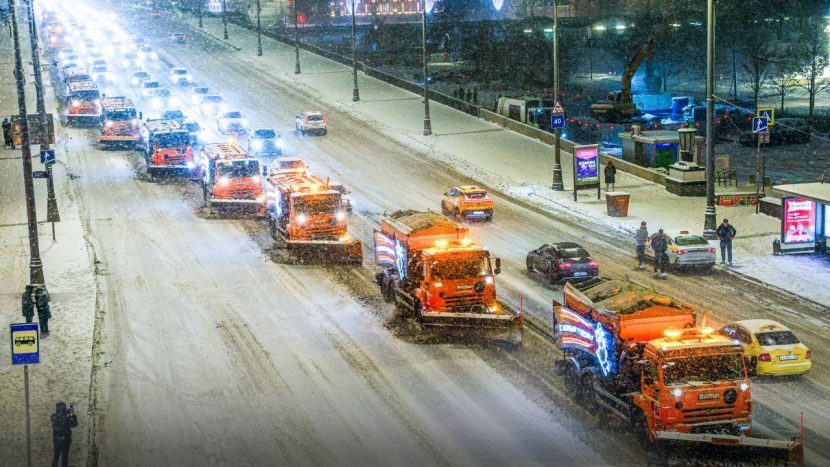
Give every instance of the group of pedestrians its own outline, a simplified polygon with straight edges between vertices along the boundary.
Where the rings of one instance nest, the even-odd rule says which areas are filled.
[[[654,277],[667,278],[666,271],[669,265],[669,258],[667,252],[671,240],[669,236],[664,233],[663,229],[659,229],[657,233],[650,236],[649,235],[646,221],[642,221],[640,227],[635,233],[634,237],[636,245],[636,251],[639,264],[638,265],[638,270],[645,270],[645,252],[647,244],[649,243],[654,253]],[[729,266],[732,266],[732,243],[737,233],[735,227],[730,224],[728,219],[724,219],[722,223],[717,227],[716,233],[720,242],[721,264],[724,265],[728,261]]]
[[[472,90],[461,87],[452,91],[452,96],[457,99],[464,100],[469,103],[478,104],[478,88],[476,85]]]
[[[24,293],[22,295],[22,313],[27,323],[32,323],[36,308],[40,327],[41,334],[45,336],[49,334],[48,321],[51,317],[50,306],[50,298],[48,293],[44,287],[39,285],[26,285]]]

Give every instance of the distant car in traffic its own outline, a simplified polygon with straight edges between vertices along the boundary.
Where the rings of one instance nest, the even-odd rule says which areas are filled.
[[[444,193],[441,203],[442,212],[459,219],[478,219],[492,221],[494,207],[492,199],[488,196],[484,189],[477,186],[467,185],[455,187]]]
[[[166,110],[161,113],[161,118],[167,120],[176,120],[185,121],[186,117],[182,110],[176,109],[171,110]]]
[[[161,17],[161,13],[160,10],[156,9],[152,9],[150,12],[150,17],[155,18],[159,18]]]
[[[141,46],[139,49],[138,56],[141,61],[149,61],[158,60],[158,55],[156,51],[150,46]]]
[[[303,112],[297,115],[295,119],[295,130],[304,135],[308,133],[325,135],[327,132],[327,120],[320,111],[310,111],[308,112]]]
[[[183,33],[174,33],[171,37],[174,43],[181,44],[186,44],[188,39],[187,35]]]
[[[526,266],[529,273],[537,273],[543,276],[552,284],[576,280],[583,280],[598,276],[598,264],[581,245],[571,242],[560,242],[551,244],[546,244],[528,253],[526,260]]]
[[[248,154],[256,156],[282,156],[283,139],[274,129],[260,128],[248,130]]]
[[[130,69],[136,67],[138,63],[138,57],[136,53],[131,51],[129,51],[122,54],[119,62],[121,67],[124,69]]]
[[[129,78],[130,80],[130,85],[134,87],[139,87],[146,81],[150,80],[151,75],[147,72],[140,70],[138,70],[131,73]]]
[[[191,84],[191,77],[188,71],[185,68],[177,67],[171,69],[169,73],[169,78],[172,84],[176,86],[187,86]]]
[[[178,104],[177,100],[172,95],[171,90],[164,88],[155,88],[151,93],[149,97],[151,106],[154,109],[164,109],[177,106]]]
[[[747,370],[750,375],[771,375],[775,376],[798,375],[805,373],[811,369],[812,357],[810,349],[803,344],[790,329],[778,322],[767,319],[749,319],[728,324],[717,331],[722,335],[740,342],[743,348],[746,361]]]
[[[228,134],[243,135],[247,133],[248,124],[247,120],[240,111],[227,111],[220,114],[217,120],[217,125],[218,129],[221,134]]]
[[[105,65],[97,65],[93,67],[91,72],[94,79],[98,84],[104,84],[108,82],[110,78],[108,67],[104,64]]]
[[[665,233],[669,238],[667,253],[669,265],[672,269],[690,268],[694,267],[709,270],[713,268],[716,262],[716,248],[709,243],[702,235],[697,234],[693,234],[688,230],[666,230]],[[645,253],[647,258],[653,260],[655,255],[650,243],[648,241]]]
[[[197,106],[200,102],[202,97],[209,94],[209,87],[193,87],[190,93],[191,103]]]
[[[201,135],[202,129],[198,122],[192,120],[184,121],[184,126],[185,126],[190,136],[191,145],[193,146],[201,144]]]
[[[216,95],[206,95],[201,98],[199,106],[201,113],[205,116],[211,118],[217,116],[221,112],[225,110],[226,105],[222,96]]]
[[[146,98],[151,96],[155,90],[161,89],[161,84],[157,81],[151,81],[143,81],[140,85],[140,92],[142,96]]]

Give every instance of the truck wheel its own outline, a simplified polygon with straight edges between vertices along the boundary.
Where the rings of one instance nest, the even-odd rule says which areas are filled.
[[[268,222],[269,224],[269,228],[270,234],[273,240],[276,240],[278,237],[278,233],[277,229],[276,222],[273,218],[269,216]]]
[[[587,412],[593,415],[597,413],[599,407],[593,382],[593,377],[590,373],[582,376],[582,380],[580,385],[582,402]]]
[[[381,293],[386,303],[392,303],[395,299],[395,294],[393,281],[383,280],[381,284]]]
[[[634,430],[639,443],[643,449],[650,450],[653,446],[653,442],[650,436],[647,419],[645,415],[642,411],[639,411],[634,421]]]
[[[564,375],[564,383],[566,391],[572,399],[577,400],[578,398],[577,392],[579,385],[579,377],[577,373],[577,369],[575,367],[572,363],[568,363]]]

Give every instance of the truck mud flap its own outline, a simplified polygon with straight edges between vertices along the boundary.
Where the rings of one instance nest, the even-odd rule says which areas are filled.
[[[744,461],[751,459],[756,459],[760,462],[776,461],[783,462],[793,465],[804,465],[804,451],[803,442],[797,439],[791,440],[777,440],[730,435],[712,434],[698,434],[662,431],[658,431],[654,433],[657,441],[661,441],[682,444],[686,443],[694,445],[707,444],[707,456],[716,452],[726,458],[736,457]]]
[[[288,241],[287,246],[293,256],[297,259],[303,262],[308,262],[328,264],[343,264],[358,265],[362,264],[363,254],[362,244],[360,240],[353,239],[345,241]]]

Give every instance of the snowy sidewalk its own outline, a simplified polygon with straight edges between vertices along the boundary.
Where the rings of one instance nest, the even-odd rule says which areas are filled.
[[[263,36],[263,57],[256,57],[256,33],[229,23],[229,40],[223,40],[221,19],[205,17],[203,32],[219,42],[225,42],[242,50],[235,52],[261,70],[264,63],[270,64],[266,72],[275,79],[293,82],[297,87],[326,104],[338,107],[365,121],[396,140],[449,165],[479,182],[557,215],[577,217],[589,224],[630,242],[634,251],[632,235],[642,219],[648,221],[650,231],[685,228],[702,233],[705,198],[678,197],[667,192],[664,187],[618,171],[616,189],[632,194],[628,218],[607,217],[605,199],[597,200],[595,189],[581,192],[575,204],[572,192],[556,192],[549,189],[552,176],[553,150],[550,146],[434,102],[430,105],[433,136],[423,137],[423,103],[420,96],[359,74],[360,102],[352,102],[351,68],[301,49],[302,74],[294,75],[294,48]],[[830,262],[810,257],[772,257],[772,241],[779,236],[780,221],[765,215],[756,215],[753,207],[717,207],[718,222],[727,217],[739,232],[734,245],[735,262],[732,271],[781,288],[830,307],[830,293],[826,286],[830,281]],[[562,161],[566,190],[572,187],[572,157],[563,152]],[[194,33],[199,30],[196,20],[187,17]]]
[[[79,427],[74,430],[71,457],[74,464],[86,463],[89,393],[96,290],[77,199],[69,181],[73,171],[62,162],[64,153],[59,135],[56,149],[58,162],[54,167],[55,186],[61,220],[56,226],[56,241],[52,240],[50,223],[46,223],[46,184],[44,180],[34,180],[39,221],[39,239],[46,283],[52,299],[51,305],[50,336],[41,339],[41,363],[29,366],[30,388],[33,465],[48,465],[52,455],[50,413],[54,412],[56,400],[75,404],[79,418]],[[21,311],[21,295],[29,279],[29,247],[25,201],[23,187],[21,153],[19,148],[14,151],[0,147],[0,258],[0,330],[9,330],[9,324],[23,322]],[[7,333],[0,332],[0,453],[0,465],[25,465],[25,435],[22,367],[12,367]],[[16,88],[12,75],[14,67],[11,41],[8,34],[0,34],[0,119],[18,113]],[[35,112],[35,97],[33,79],[26,79],[27,111]],[[52,87],[48,83],[48,73],[44,73],[47,111],[56,113]],[[27,28],[21,23],[21,39],[24,44],[23,59],[28,64],[30,57]],[[36,153],[33,159],[34,170],[44,170]],[[37,153],[38,147],[33,145],[33,152]]]

